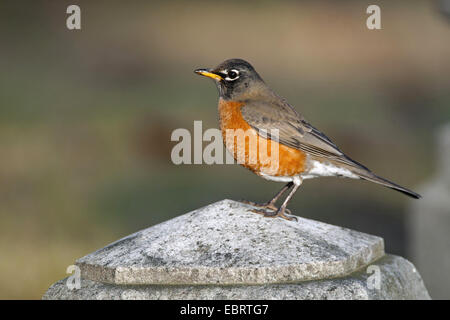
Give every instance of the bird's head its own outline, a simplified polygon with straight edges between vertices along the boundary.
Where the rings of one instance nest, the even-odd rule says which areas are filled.
[[[207,68],[196,69],[194,72],[200,75],[212,78],[215,82],[219,91],[220,97],[226,100],[237,100],[250,93],[265,84],[262,79],[249,62],[241,59],[230,59],[223,62],[216,67],[211,69]]]

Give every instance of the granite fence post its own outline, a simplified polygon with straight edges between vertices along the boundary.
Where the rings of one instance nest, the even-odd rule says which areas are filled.
[[[429,299],[429,295],[417,270],[411,263],[401,257],[385,254],[383,238],[303,218],[296,221],[287,221],[279,218],[269,219],[250,212],[251,206],[230,200],[223,200],[133,234],[115,242],[76,261],[81,271],[81,288],[71,290],[64,279],[53,284],[44,295],[43,299]]]

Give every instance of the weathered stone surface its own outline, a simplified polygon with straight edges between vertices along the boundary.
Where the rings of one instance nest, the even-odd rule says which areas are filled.
[[[252,207],[235,201],[224,200],[128,236],[78,260],[77,263],[81,270],[81,288],[73,291],[68,288],[64,279],[56,283],[44,295],[43,299],[430,299],[420,276],[413,265],[403,258],[384,255],[384,244],[381,238],[302,218],[297,222],[266,218],[249,211]]]
[[[411,263],[400,257],[387,255],[370,265],[379,267],[381,277],[378,288],[369,285],[370,279],[375,274],[367,273],[365,268],[350,275],[342,278],[284,284],[246,285],[235,286],[217,285],[143,285],[139,286],[106,284],[88,280],[82,280],[80,289],[72,291],[67,288],[65,279],[53,284],[42,299],[87,299],[91,300],[104,299],[112,300],[121,299],[127,300],[150,299],[347,299],[426,299],[430,298],[417,271]]]
[[[253,207],[235,201],[224,200],[130,235],[78,260],[76,264],[80,267],[82,278],[106,283],[131,285],[136,284],[186,285],[199,284],[264,284],[294,282],[342,277],[366,266],[384,255],[384,244],[381,238],[311,220],[299,218],[299,222],[265,218],[248,210]]]

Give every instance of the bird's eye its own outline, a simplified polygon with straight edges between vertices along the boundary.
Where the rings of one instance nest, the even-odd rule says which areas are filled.
[[[225,80],[229,81],[233,81],[237,79],[238,77],[239,79],[239,71],[237,70],[233,69],[229,71],[228,70]]]

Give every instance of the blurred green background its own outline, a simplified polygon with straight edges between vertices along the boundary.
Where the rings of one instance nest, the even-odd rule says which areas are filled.
[[[434,132],[436,127],[450,120],[450,24],[435,2],[429,1],[237,1],[216,2],[210,1],[55,1],[1,1],[0,9],[0,298],[38,299],[53,282],[66,276],[66,268],[78,258],[128,234],[224,198],[265,201],[281,188],[281,184],[265,181],[236,165],[175,165],[170,162],[171,132],[176,128],[193,129],[193,120],[203,120],[203,128],[217,128],[217,93],[213,83],[192,73],[197,67],[211,67],[228,58],[243,58],[251,62],[271,87],[284,97],[314,125],[331,137],[348,154],[381,175],[413,189],[427,179],[434,171]],[[307,181],[289,205],[295,214],[381,236],[386,240],[386,251],[408,257],[406,221],[409,198],[385,188],[365,182],[326,178]],[[66,28],[66,9],[69,4],[80,4],[82,31],[71,31]],[[382,31],[366,29],[366,8],[371,4],[381,5]]]

